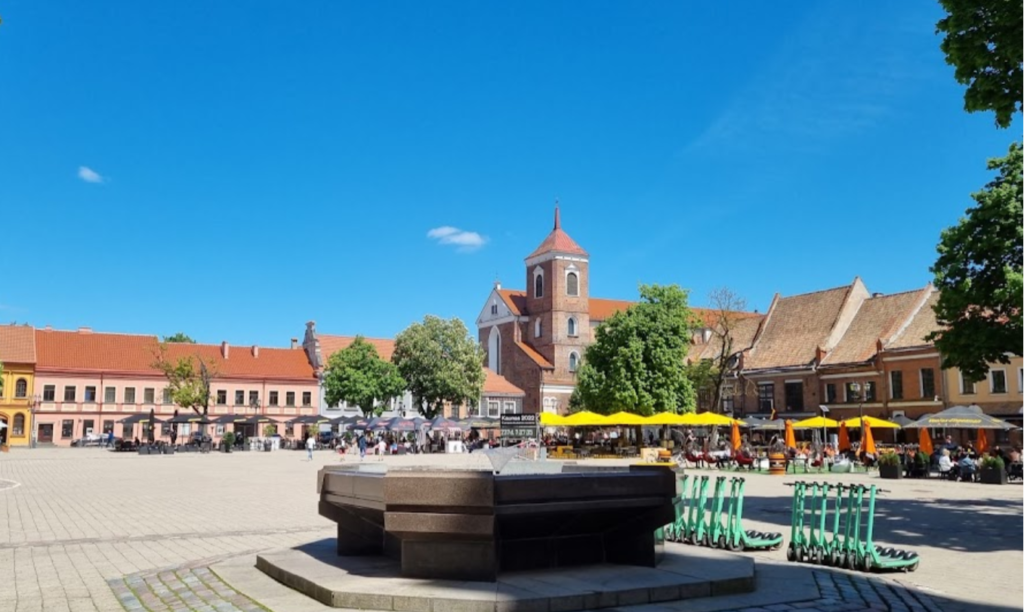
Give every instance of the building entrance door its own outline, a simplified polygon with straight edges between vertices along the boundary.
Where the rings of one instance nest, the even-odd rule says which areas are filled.
[[[52,443],[53,439],[53,423],[39,423],[37,430],[37,441],[40,443]]]

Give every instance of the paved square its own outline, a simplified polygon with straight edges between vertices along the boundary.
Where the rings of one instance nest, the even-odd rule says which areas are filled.
[[[333,536],[332,524],[316,514],[315,473],[322,466],[339,460],[325,451],[307,463],[304,452],[247,453],[161,456],[110,453],[99,449],[36,449],[0,454],[0,610],[255,610],[260,608],[240,585],[227,584],[208,567],[224,560]],[[845,571],[784,563],[784,550],[752,554],[760,565],[759,592],[735,603],[735,609],[887,609],[899,611],[930,608],[945,610],[1021,610],[1022,596],[1022,486],[996,486],[938,481],[879,481],[874,477],[817,475],[776,477],[754,474],[748,478],[745,511],[746,528],[787,530],[791,489],[781,484],[799,478],[849,482],[870,480],[892,491],[880,499],[875,541],[919,551],[923,560],[917,573],[866,576]],[[759,608],[757,596],[766,599],[770,592],[799,581],[814,588],[819,598],[795,604],[777,603]],[[489,467],[486,458],[478,455],[389,457],[388,463]],[[687,610],[722,610],[730,601],[688,602]]]

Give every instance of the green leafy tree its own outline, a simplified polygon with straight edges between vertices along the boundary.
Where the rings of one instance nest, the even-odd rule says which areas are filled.
[[[182,332],[178,332],[170,336],[163,336],[163,342],[168,343],[184,343],[195,344],[195,340],[186,334]]]
[[[175,359],[167,357],[167,348],[164,343],[160,348],[155,367],[163,372],[168,381],[168,387],[172,401],[180,407],[190,409],[199,415],[204,415],[209,404],[210,390],[210,380],[215,375],[210,365],[205,363],[201,358],[190,356],[185,356]]]
[[[1004,128],[1009,127],[1015,112],[1021,110],[1022,98],[1022,62],[1024,58],[1024,21],[1021,2],[1017,0],[940,0],[948,15],[937,23],[937,32],[945,34],[939,48],[945,53],[947,63],[955,67],[955,79],[967,87],[964,98],[967,112],[995,111],[997,126]]]
[[[374,346],[358,335],[348,347],[331,355],[324,373],[325,400],[330,405],[338,405],[342,402],[358,406],[366,417],[377,416],[383,412],[385,403],[392,398],[402,394],[405,389],[405,383],[395,365],[380,358]]]
[[[640,302],[613,316],[596,329],[596,341],[587,349],[577,376],[577,384],[570,402],[571,410],[585,409],[604,414],[624,411],[645,415],[668,411],[675,412],[693,411],[695,403],[694,387],[686,372],[685,360],[690,346],[694,323],[686,291],[677,286],[640,285]]]
[[[1022,352],[1022,226],[1022,204],[1024,197],[1022,186],[1022,149],[1020,143],[1014,143],[1006,157],[988,161],[988,168],[1000,174],[981,191],[971,194],[976,203],[956,225],[943,231],[938,247],[939,257],[932,269],[936,285],[941,292],[935,311],[939,324],[946,328],[929,335],[943,355],[946,367],[958,367],[969,380],[980,380],[986,377],[989,362],[1009,363],[1008,353],[1020,356]]]
[[[397,336],[393,361],[406,381],[416,404],[427,419],[441,415],[445,403],[459,406],[472,402],[478,402],[481,396],[485,379],[483,367],[484,352],[462,321],[457,318],[446,320],[428,314],[421,323],[415,323]]]

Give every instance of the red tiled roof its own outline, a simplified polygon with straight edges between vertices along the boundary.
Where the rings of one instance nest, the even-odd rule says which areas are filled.
[[[526,304],[526,292],[519,290],[500,289],[498,292],[502,299],[513,314],[518,316],[527,313]]]
[[[546,369],[554,369],[554,366],[542,355],[533,348],[523,342],[519,341],[514,343],[518,347],[539,366]]]
[[[79,331],[35,330],[37,353],[37,369],[127,372],[152,375],[163,375],[154,365],[160,357],[160,344],[155,336],[150,336]],[[166,343],[165,359],[174,359],[187,356],[199,357],[207,364],[213,377],[296,379],[315,379],[315,373],[303,350],[259,347],[257,357],[252,346],[228,346],[228,359],[223,358],[220,345],[177,343]]]
[[[556,206],[554,225],[553,229],[540,245],[526,258],[529,259],[550,252],[557,252],[584,256],[588,256],[587,252],[581,247],[567,234],[561,229],[560,224],[559,210]]]
[[[596,298],[590,298],[588,301],[589,314],[591,322],[600,322],[609,318],[617,312],[626,310],[635,303],[631,301]]]
[[[777,299],[767,315],[763,330],[749,353],[744,367],[754,370],[810,365],[816,357],[817,348],[825,344],[851,290],[851,285],[837,288]]]
[[[862,303],[849,327],[835,347],[822,361],[822,365],[827,365],[861,363],[869,360],[876,354],[878,341],[887,342],[903,323],[909,320],[915,309],[924,297],[921,289],[912,291],[868,298]]]
[[[344,349],[351,345],[356,336],[337,336],[317,334],[317,337],[320,341],[320,346],[322,358],[325,365],[333,353]],[[386,361],[390,361],[394,352],[395,345],[395,341],[391,339],[368,338],[364,337],[365,341],[374,346],[380,358]]]
[[[485,394],[525,395],[524,391],[511,383],[506,378],[490,369],[485,368],[486,377],[483,389]]]
[[[930,294],[906,326],[897,331],[893,338],[885,344],[885,349],[901,349],[932,346],[932,342],[926,341],[925,337],[931,333],[943,329],[938,323],[933,307],[938,303],[940,293],[932,288]]]
[[[32,364],[36,362],[36,348],[33,328],[26,325],[0,325],[0,362],[27,364]]]
[[[731,350],[733,354],[749,349],[753,341],[763,316],[750,313],[739,313],[743,315],[749,314],[753,316],[742,316],[732,322],[731,331],[732,343]],[[714,336],[707,342],[700,341],[692,348],[688,358],[691,363],[703,359],[709,359],[714,360],[718,358],[722,348],[720,339]]]

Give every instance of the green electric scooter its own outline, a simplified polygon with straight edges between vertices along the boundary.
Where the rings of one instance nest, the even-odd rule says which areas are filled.
[[[681,492],[677,495],[673,501],[675,516],[675,520],[664,528],[666,540],[676,542],[682,542],[685,536],[686,509],[689,498],[689,485],[692,478],[688,475],[684,475],[679,478],[681,486]]]
[[[918,568],[920,560],[918,553],[911,551],[887,547],[880,547],[873,544],[873,529],[876,493],[877,489],[873,484],[869,490],[868,509],[865,540],[860,548],[857,561],[858,569],[864,571],[897,569],[912,572]]]
[[[860,546],[860,525],[862,520],[863,498],[864,487],[859,485],[852,485],[849,491],[848,502],[847,522],[843,544],[840,554],[839,567],[847,569],[856,569],[858,553]]]
[[[699,544],[703,538],[705,531],[705,507],[707,499],[707,492],[709,480],[709,476],[701,476],[699,483],[694,483],[692,500],[693,502],[688,509],[688,518],[686,529],[685,542],[694,545]]]
[[[825,557],[825,522],[827,514],[828,495],[832,485],[827,483],[815,483],[811,483],[813,495],[812,501],[810,535],[807,545],[809,561],[816,564],[823,564]]]
[[[723,522],[723,512],[725,504],[725,481],[728,479],[724,476],[717,476],[715,483],[714,496],[710,515],[708,517],[707,537],[702,543],[706,546],[717,548],[720,544],[724,544],[726,528]]]
[[[783,537],[781,533],[763,532],[752,530],[744,530],[742,521],[745,479],[737,476],[732,481],[728,521],[725,546],[721,546],[733,551],[740,551],[750,549],[765,549],[776,550],[781,547]]]
[[[823,563],[828,566],[839,566],[840,560],[840,550],[842,546],[841,533],[840,529],[844,503],[843,493],[849,488],[842,484],[835,485],[836,491],[834,510],[833,524],[831,534],[831,538],[825,539],[824,544]],[[847,525],[849,521],[847,518]]]
[[[792,505],[791,528],[791,536],[790,543],[787,549],[787,560],[791,562],[804,560],[806,553],[805,547],[804,520],[805,504],[806,484],[801,481],[793,483],[794,489],[794,495]]]

